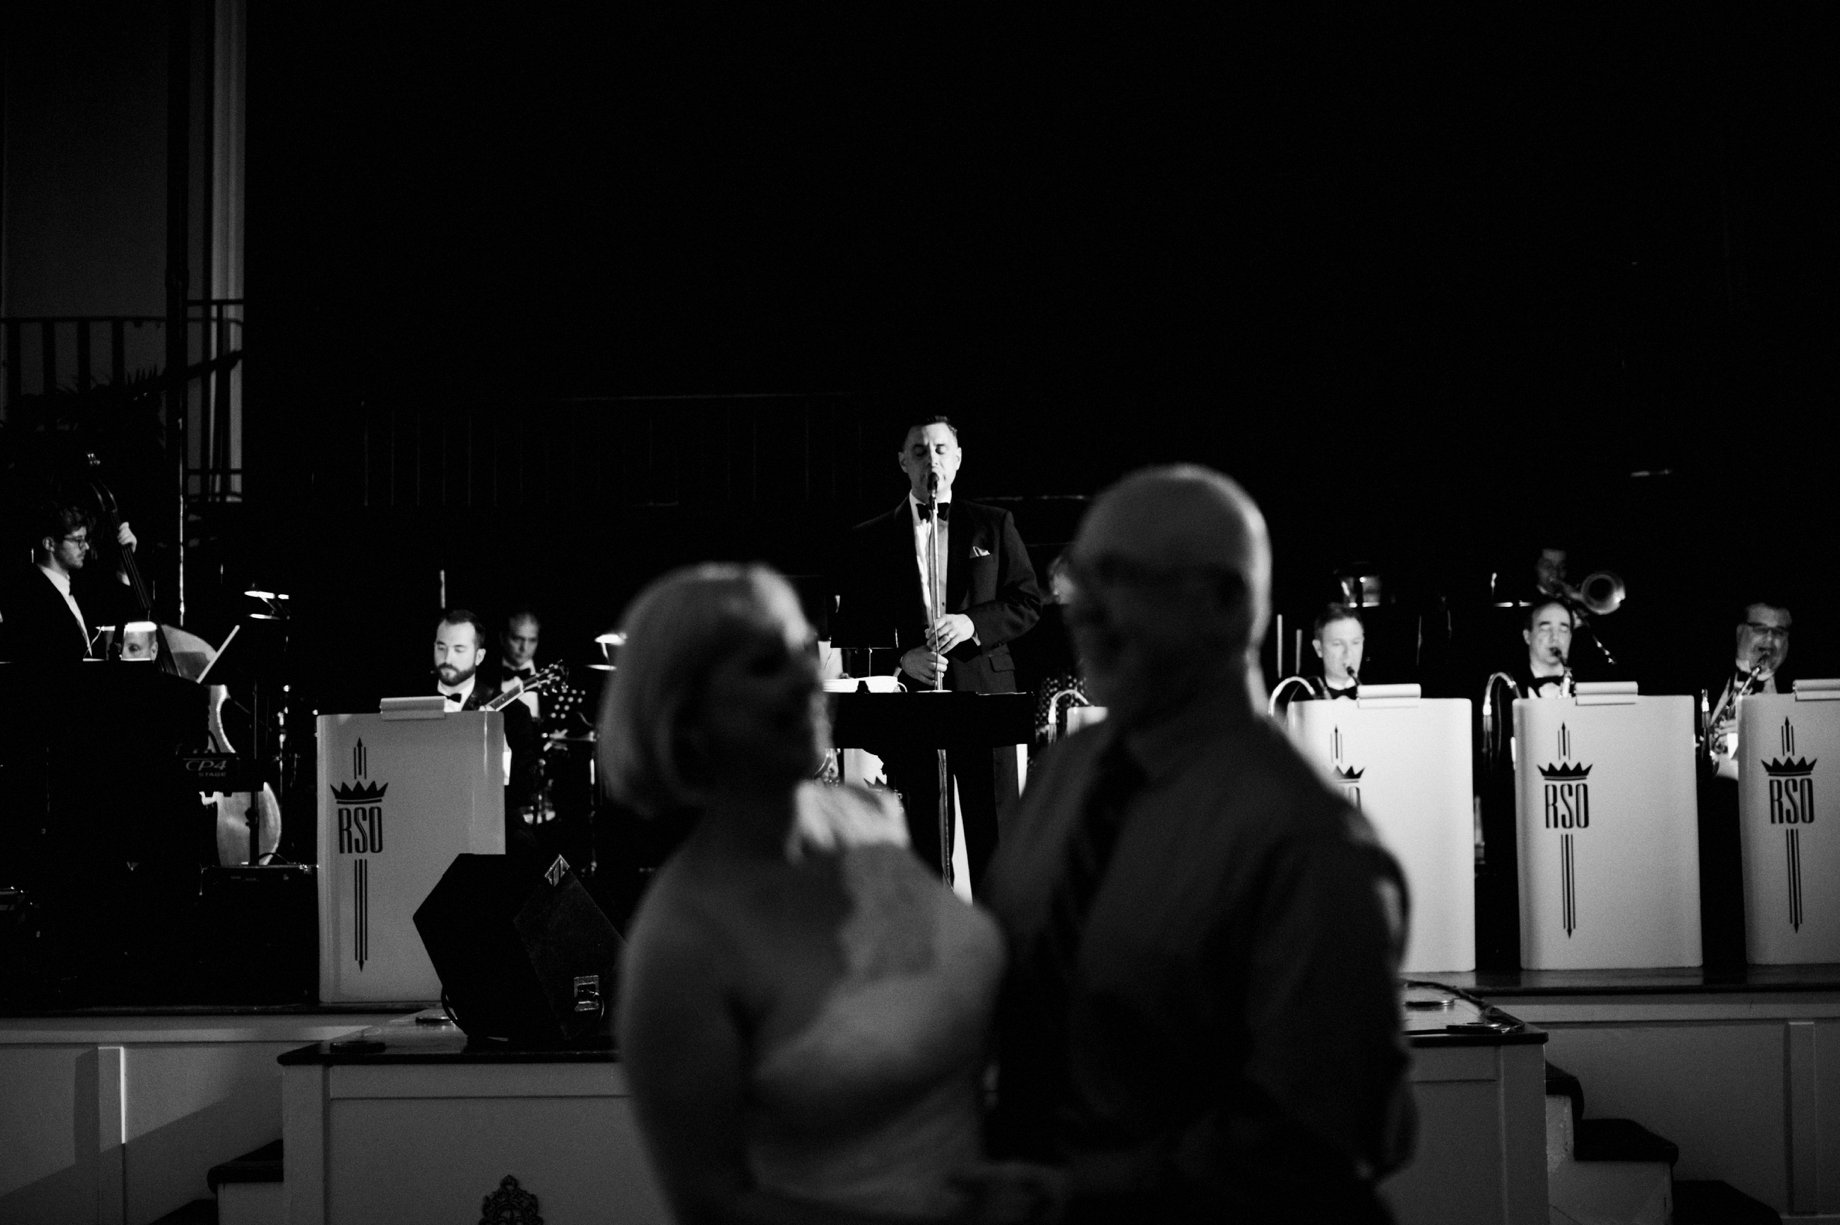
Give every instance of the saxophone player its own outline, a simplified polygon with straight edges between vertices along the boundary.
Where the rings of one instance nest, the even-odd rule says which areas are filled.
[[[1708,748],[1716,773],[1722,777],[1736,778],[1738,738],[1737,709],[1739,697],[1788,692],[1788,677],[1782,670],[1787,656],[1792,619],[1789,609],[1780,603],[1754,602],[1744,606],[1735,631],[1736,647],[1733,665],[1719,687],[1707,691],[1717,693],[1709,728]]]
[[[1710,709],[1698,807],[1703,954],[1706,967],[1722,969],[1744,966],[1746,959],[1742,840],[1739,827],[1738,770],[1738,707],[1741,696],[1790,691],[1785,666],[1792,615],[1784,604],[1765,599],[1744,605],[1736,622],[1734,654],[1724,676],[1704,692],[1716,698]]]
[[[1527,648],[1526,662],[1515,677],[1518,697],[1553,698],[1569,696],[1571,685],[1570,656],[1575,623],[1571,605],[1562,598],[1550,597],[1536,602],[1529,607],[1522,635]]]
[[[1311,643],[1322,669],[1320,676],[1296,674],[1280,680],[1272,689],[1267,702],[1267,713],[1278,718],[1295,701],[1354,699],[1358,697],[1359,677],[1364,658],[1365,623],[1357,606],[1332,601],[1323,607],[1314,620]]]

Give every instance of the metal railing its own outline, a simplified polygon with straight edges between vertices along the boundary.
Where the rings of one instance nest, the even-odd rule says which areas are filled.
[[[132,379],[166,387],[166,317],[143,315],[96,315],[92,316],[15,316],[0,318],[0,422],[27,400],[58,395],[84,395],[106,387],[126,388]],[[197,299],[188,303],[184,413],[180,419],[162,418],[170,450],[181,457],[185,500],[207,503],[239,500],[242,494],[242,414],[240,357],[243,349],[243,299]]]

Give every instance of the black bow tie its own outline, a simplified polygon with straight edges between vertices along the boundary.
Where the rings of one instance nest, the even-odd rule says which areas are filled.
[[[1557,686],[1562,684],[1564,679],[1563,674],[1555,676],[1543,676],[1533,677],[1529,691],[1536,692],[1547,686]]]
[[[449,692],[444,694],[445,699],[450,702],[462,702],[465,696],[457,692]]]
[[[520,669],[508,669],[506,673],[507,677],[528,680],[534,677],[535,671],[534,666],[527,666]]]
[[[1357,696],[1357,685],[1339,689],[1325,685],[1325,695],[1328,700],[1341,699],[1355,700]]]
[[[943,502],[934,503],[937,511],[937,515],[940,520],[949,520],[950,515],[951,503]],[[923,504],[920,508],[922,520],[929,518],[929,508]]]

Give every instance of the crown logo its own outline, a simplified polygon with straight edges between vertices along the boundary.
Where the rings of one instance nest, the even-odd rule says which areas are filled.
[[[1548,781],[1581,781],[1587,778],[1593,766],[1572,763],[1570,764],[1546,765],[1538,767],[1541,776]]]
[[[1816,763],[1813,759],[1790,758],[1792,759],[1768,760],[1761,762],[1767,774],[1774,777],[1803,777],[1810,776]]]
[[[1351,767],[1337,767],[1333,773],[1343,782],[1359,782],[1364,774],[1364,768],[1358,769]]]
[[[355,786],[348,784],[342,784],[332,788],[333,795],[337,804],[365,804],[374,803],[381,800],[387,788],[388,783],[363,786]]]

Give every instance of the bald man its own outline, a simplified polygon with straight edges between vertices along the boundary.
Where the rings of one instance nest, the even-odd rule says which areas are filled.
[[[990,870],[986,898],[1011,939],[1011,968],[999,1014],[999,1083],[991,1136],[1000,1155],[1066,1164],[1072,1220],[1386,1220],[1374,1184],[1408,1155],[1413,1118],[1399,1016],[1397,967],[1405,936],[1403,875],[1364,819],[1326,786],[1266,718],[1256,659],[1269,615],[1270,555],[1261,513],[1235,483],[1205,468],[1179,467],[1140,471],[1102,494],[1072,545],[1070,622],[1093,701],[1109,709],[1106,721],[1067,740],[1034,780]]]

